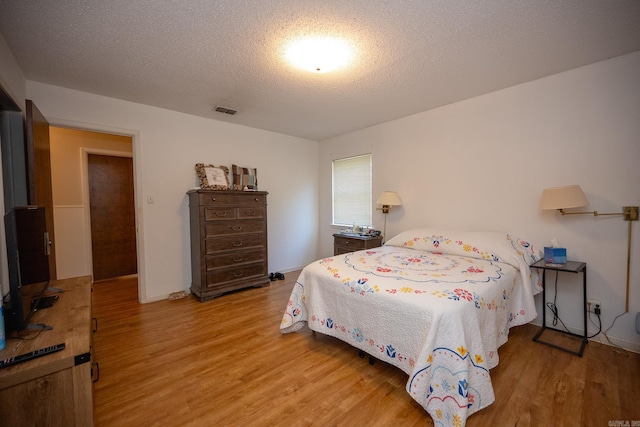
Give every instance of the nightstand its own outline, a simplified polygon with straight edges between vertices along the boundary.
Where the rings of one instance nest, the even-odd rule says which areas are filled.
[[[378,247],[382,245],[382,236],[364,236],[356,234],[337,233],[333,234],[334,240],[334,256],[350,252]]]
[[[586,262],[568,261],[565,265],[553,266],[547,265],[543,258],[530,266],[542,270],[542,291],[543,307],[542,326],[533,339],[534,341],[562,350],[581,357],[588,342],[587,333],[587,295],[586,291],[587,281],[587,275]],[[583,277],[583,311],[584,331],[582,335],[546,326],[546,312],[547,308],[546,293],[546,273],[548,270],[555,271],[557,275],[561,272],[578,273],[582,273]],[[582,342],[579,351],[575,351],[544,341],[540,338],[543,332],[547,329],[563,333],[564,334],[580,338]]]

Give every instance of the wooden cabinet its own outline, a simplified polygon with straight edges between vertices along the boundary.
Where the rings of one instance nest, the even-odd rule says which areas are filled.
[[[55,305],[49,308],[37,311],[29,322],[36,324],[42,323],[53,329],[40,332],[24,332],[35,339],[8,339],[6,348],[0,352],[0,359],[6,359],[62,343],[66,344],[63,350],[5,368],[0,370],[0,423],[3,427],[18,426],[93,426],[93,388],[91,354],[92,350],[91,289],[91,276],[53,281],[50,286],[64,290]]]
[[[333,235],[334,237],[334,255],[338,255],[350,252],[366,249],[374,248],[380,246],[382,242],[382,236],[364,236],[338,233]]]
[[[191,255],[192,275],[191,292],[201,301],[205,301],[228,292],[248,287],[268,286],[270,282],[268,276],[267,225],[267,192],[252,192],[205,190],[192,190],[188,192],[189,200],[191,239]]]

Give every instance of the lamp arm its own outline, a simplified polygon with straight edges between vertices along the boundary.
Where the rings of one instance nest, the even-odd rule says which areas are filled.
[[[609,213],[601,213],[597,211],[568,212],[564,209],[557,209],[562,215],[587,214],[593,214],[593,216],[623,216],[625,221],[637,221],[639,208],[636,206],[623,206],[623,212]]]
[[[568,212],[564,209],[558,209],[562,215],[572,215],[589,214],[593,214],[593,216],[621,216],[625,214],[623,213],[601,213],[597,211],[590,211],[572,212]]]
[[[628,227],[627,257],[626,270],[626,292],[625,313],[629,312],[630,279],[631,255],[632,227],[632,221],[639,221],[639,212],[640,208],[637,206],[624,206],[622,213],[600,213],[596,211],[580,212],[566,212],[565,209],[557,209],[562,215],[581,214],[592,214],[595,216],[623,216],[624,220],[629,222]]]

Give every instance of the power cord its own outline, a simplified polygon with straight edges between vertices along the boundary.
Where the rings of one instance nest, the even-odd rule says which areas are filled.
[[[559,321],[565,330],[570,333],[572,333],[564,323],[559,316],[559,311],[556,304],[557,300],[558,292],[557,284],[558,280],[558,272],[556,271],[554,286],[554,298],[553,302],[547,302],[546,306],[550,309],[554,316],[552,324],[556,326]],[[596,308],[593,313],[597,316],[598,322],[598,332],[590,336],[587,336],[587,339],[591,339],[600,334],[602,331],[601,308]],[[592,311],[588,310],[589,314],[589,319],[595,326],[595,322],[591,319],[591,315]],[[606,333],[613,325],[607,329],[604,334],[608,341],[610,342]],[[614,321],[618,319],[619,315]]]
[[[560,322],[565,330],[570,333],[574,333],[569,330],[559,316],[559,311],[556,304],[558,295],[558,285],[557,287],[558,279],[558,271],[556,271],[555,279],[554,284],[554,297],[553,302],[547,302],[546,305],[551,311],[553,314],[553,323],[552,321],[553,326],[557,326],[558,322]]]
[[[610,339],[607,334],[609,330],[613,327],[618,318],[619,318],[627,313],[623,312],[615,317],[611,325],[605,330],[603,334],[607,340],[609,344],[618,350],[618,352],[628,356],[628,351],[622,347],[613,343]]]
[[[598,332],[590,336],[587,336],[587,339],[591,339],[598,335],[602,332],[602,322],[600,314],[600,308],[596,309],[594,313],[597,317],[598,321]],[[589,319],[595,326],[595,322],[591,319],[591,313],[589,310]]]

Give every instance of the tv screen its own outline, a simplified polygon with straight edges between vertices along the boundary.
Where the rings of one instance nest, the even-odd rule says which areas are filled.
[[[38,306],[44,292],[47,288],[50,279],[49,268],[49,241],[46,227],[44,207],[34,206],[22,206],[11,209],[5,216],[5,228],[7,244],[7,253],[9,272],[11,306],[10,311],[10,329],[21,330],[27,327],[29,319]]]

